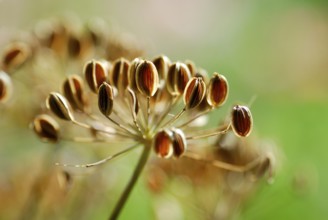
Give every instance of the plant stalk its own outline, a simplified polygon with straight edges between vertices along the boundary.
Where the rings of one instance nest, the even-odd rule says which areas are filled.
[[[109,216],[109,220],[116,220],[121,212],[126,202],[140,175],[144,167],[148,160],[148,158],[150,154],[151,149],[150,144],[146,144],[148,145],[145,145],[142,153],[140,157],[137,165],[131,177],[122,194],[113,211],[110,217]]]

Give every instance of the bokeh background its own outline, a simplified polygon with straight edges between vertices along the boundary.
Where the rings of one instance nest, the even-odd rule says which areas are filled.
[[[149,56],[165,54],[173,60],[193,60],[197,65],[207,69],[210,74],[217,70],[228,78],[230,86],[230,95],[227,107],[236,102],[247,103],[255,96],[257,97],[251,107],[255,121],[254,130],[256,135],[274,143],[282,153],[277,159],[281,165],[273,185],[264,184],[243,210],[239,219],[328,219],[327,201],[328,189],[327,159],[328,129],[328,36],[328,2],[323,0],[205,0],[201,1],[173,0],[108,1],[102,0],[87,1],[45,0],[0,0],[0,32],[3,39],[8,32],[23,29],[27,30],[41,19],[73,13],[83,20],[98,17],[105,19],[113,30],[134,34]],[[2,110],[0,121],[0,184],[2,188],[9,187],[12,180],[7,180],[11,173],[15,173],[15,177],[28,182],[33,178],[32,162],[48,152],[52,145],[40,144],[28,129],[18,129],[10,125],[11,121],[3,118]],[[141,219],[150,218],[148,214],[150,209],[151,203],[143,186],[139,184],[132,196],[122,217],[128,219],[138,215]],[[109,213],[106,207],[98,206],[100,220]],[[113,166],[121,166],[128,171],[130,167],[122,165],[124,160],[113,162]],[[0,196],[0,203],[8,200]],[[132,207],[137,203],[139,207]],[[3,208],[0,212],[7,212]]]

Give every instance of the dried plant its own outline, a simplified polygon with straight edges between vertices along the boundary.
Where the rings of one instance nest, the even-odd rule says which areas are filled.
[[[31,36],[30,42],[16,42],[5,49],[1,68],[10,75],[34,70],[33,80],[26,82],[30,86],[44,80],[45,75],[40,74],[38,59],[42,56],[51,59],[60,74],[53,76],[57,84],[62,76],[66,76],[61,85],[61,92],[52,87],[42,87],[40,99],[47,99],[32,122],[33,131],[43,140],[55,143],[63,141],[71,141],[75,143],[95,143],[99,142],[115,144],[117,152],[101,160],[86,164],[74,164],[56,163],[61,168],[68,167],[85,168],[97,166],[138,149],[143,150],[129,181],[110,215],[110,219],[117,219],[147,162],[151,160],[150,167],[154,172],[148,172],[149,187],[156,190],[165,181],[157,174],[164,173],[169,176],[182,170],[193,181],[211,182],[213,178],[229,179],[231,175],[239,174],[243,176],[242,183],[245,183],[245,189],[240,192],[239,199],[251,191],[246,186],[268,173],[272,177],[274,162],[274,156],[254,146],[249,146],[245,138],[250,134],[253,126],[253,119],[250,109],[245,105],[235,105],[217,128],[207,129],[207,119],[209,112],[218,111],[228,98],[229,91],[228,80],[222,74],[214,73],[210,78],[206,72],[190,61],[181,62],[179,61],[171,62],[169,58],[163,55],[150,59],[141,56],[141,51],[134,46],[125,47],[124,40],[107,38],[103,28],[90,24],[82,31],[57,21],[51,21],[38,26]],[[11,93],[12,85],[10,78],[6,73],[0,71],[0,102],[6,101]],[[80,135],[70,131],[68,122],[73,127],[79,127],[87,131]],[[220,170],[213,176],[205,177],[214,170]],[[229,196],[224,184],[220,188]],[[152,152],[158,157],[155,161]]]

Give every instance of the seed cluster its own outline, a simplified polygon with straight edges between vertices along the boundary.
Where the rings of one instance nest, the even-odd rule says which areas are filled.
[[[188,150],[188,144],[194,140],[222,134],[232,128],[236,135],[243,137],[249,136],[252,125],[252,116],[248,107],[238,105],[232,108],[230,120],[223,127],[211,132],[202,132],[199,128],[195,129],[191,126],[196,119],[219,107],[226,101],[228,94],[228,82],[223,75],[216,73],[208,80],[204,73],[199,73],[193,63],[171,62],[167,56],[160,56],[150,60],[145,60],[139,56],[130,62],[124,58],[120,58],[112,62],[103,60],[91,60],[86,62],[83,69],[84,79],[89,89],[85,87],[81,78],[77,75],[68,76],[63,83],[63,95],[57,92],[52,92],[48,97],[46,103],[47,108],[60,119],[66,120],[100,134],[108,133],[106,127],[112,127],[111,136],[96,136],[92,138],[102,138],[101,141],[109,141],[118,140],[122,142],[132,140],[139,144],[147,147],[151,146],[156,154],[161,158],[180,157]],[[61,135],[48,135],[60,130],[48,116],[43,118],[40,124],[40,117],[36,117],[35,128],[36,133],[44,139],[56,140]],[[98,111],[106,118],[101,118],[100,114],[90,111],[93,107],[88,105],[87,96],[91,100],[93,96],[97,96],[98,104]],[[88,118],[87,122],[77,120],[74,114],[83,115]]]
[[[198,123],[207,117],[210,112],[219,110],[228,98],[229,88],[228,81],[225,76],[216,72],[210,75],[203,69],[198,67],[191,61],[172,61],[163,54],[152,59],[143,57],[138,47],[133,47],[123,40],[109,39],[105,32],[106,28],[98,24],[88,24],[78,31],[74,27],[55,21],[37,26],[30,34],[28,40],[11,42],[4,50],[0,62],[0,104],[7,102],[12,94],[13,87],[12,76],[21,73],[31,72],[31,83],[26,86],[32,88],[39,84],[44,84],[45,79],[35,74],[35,69],[40,68],[39,60],[56,63],[50,67],[56,67],[65,78],[60,85],[60,90],[36,90],[40,94],[47,94],[42,98],[45,108],[33,120],[32,129],[41,140],[54,143],[59,141],[86,142],[90,143],[103,142],[117,146],[118,152],[98,162],[80,165],[60,164],[59,165],[85,168],[100,165],[137,148],[142,148],[143,152],[134,174],[114,211],[111,219],[116,219],[128,194],[152,152],[163,161],[180,161],[184,158],[208,164],[215,168],[241,173],[252,172],[256,180],[272,169],[272,161],[269,157],[254,153],[260,158],[248,157],[241,155],[230,155],[226,158],[206,157],[196,154],[195,149],[223,145],[232,133],[235,143],[250,135],[253,125],[251,110],[246,105],[235,105],[221,124],[213,129],[204,129],[207,123]],[[87,130],[81,136],[69,131],[69,127]],[[46,75],[48,83],[62,76]],[[238,164],[226,159],[234,157],[243,163]],[[209,137],[214,137],[217,142],[211,143]]]

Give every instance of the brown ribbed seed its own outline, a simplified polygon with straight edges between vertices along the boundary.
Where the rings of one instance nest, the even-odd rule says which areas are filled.
[[[206,85],[202,78],[198,77],[194,77],[192,78],[191,78],[186,86],[183,97],[184,97],[184,102],[186,109],[191,109],[197,107],[202,101],[203,100],[206,93]]]
[[[174,128],[172,129],[173,143],[173,153],[176,158],[178,158],[182,156],[186,150],[187,148],[187,142],[184,134],[182,130]]]
[[[251,113],[248,107],[244,106],[237,105],[233,107],[231,115],[231,125],[236,135],[242,137],[247,137],[250,133],[252,129],[253,121]]]
[[[195,76],[195,75],[197,71],[196,67],[193,61],[189,60],[187,60],[183,63],[185,63],[189,70],[191,74],[191,76]]]
[[[171,95],[179,95],[183,94],[185,88],[188,82],[191,77],[191,74],[187,66],[184,64],[180,62],[176,62],[171,65],[168,71],[167,80],[166,79],[167,84],[167,88]]]
[[[164,55],[160,55],[162,56],[157,57],[153,60],[153,64],[154,64],[158,72],[159,76],[159,80],[166,80],[168,70],[171,64],[171,63],[170,59],[166,56]]]
[[[138,65],[136,72],[136,82],[139,92],[148,97],[150,97],[154,95],[158,89],[159,83],[158,73],[156,68],[154,64],[150,61],[144,61]]]
[[[113,63],[113,66],[111,74],[111,84],[121,91],[124,91],[127,87],[129,83],[128,78],[129,69],[130,65],[129,61],[123,58],[120,58]]]
[[[71,35],[68,39],[68,43],[67,47],[68,55],[73,58],[77,58],[81,53],[82,49],[82,43],[81,38],[80,40],[78,36]]]
[[[49,115],[43,114],[41,115],[39,115],[34,119],[33,124],[33,129],[34,131],[42,140],[52,142],[56,142],[58,141],[59,133],[59,126],[57,122],[51,117]]]
[[[173,147],[172,132],[167,130],[161,130],[163,131],[159,131],[155,136],[153,140],[153,146],[154,150],[157,155],[158,156],[162,158],[168,158],[172,156],[173,152]]]
[[[113,93],[113,89],[108,83],[104,82],[99,88],[98,97],[98,106],[101,113],[108,117],[112,112],[113,108],[113,100],[114,96]]]
[[[73,116],[71,112],[71,107],[65,97],[58,93],[54,92],[51,92],[46,101],[46,105],[48,109],[49,109],[58,117],[64,120],[68,120],[69,121],[73,120]]]
[[[214,107],[218,107],[224,104],[228,96],[228,89],[229,91],[228,83],[225,77],[224,76],[217,73],[214,73],[214,74],[209,83],[207,93],[207,101],[210,106]]]
[[[136,71],[138,66],[143,60],[139,58],[135,58],[131,63],[128,71],[128,82],[129,86],[132,90],[136,92],[137,90],[138,92],[138,89],[136,83]]]
[[[31,56],[31,50],[27,44],[21,42],[19,43],[14,43],[8,46],[5,50],[2,56],[2,68],[7,71],[9,71],[17,68],[27,61],[26,60],[29,58],[30,54]]]
[[[84,96],[84,93],[83,82],[80,76],[76,75],[72,75],[68,77],[67,78],[63,84],[63,93],[71,105],[74,109],[78,109],[82,111],[84,110],[84,107],[86,103]]]
[[[98,91],[98,89],[101,84],[106,81],[107,77],[107,71],[104,64],[99,61],[92,60],[88,62],[87,62],[85,66],[84,67],[84,73],[85,79],[92,92],[97,93]]]
[[[3,103],[7,101],[11,95],[12,91],[12,85],[11,78],[4,72],[0,71],[0,103]]]

